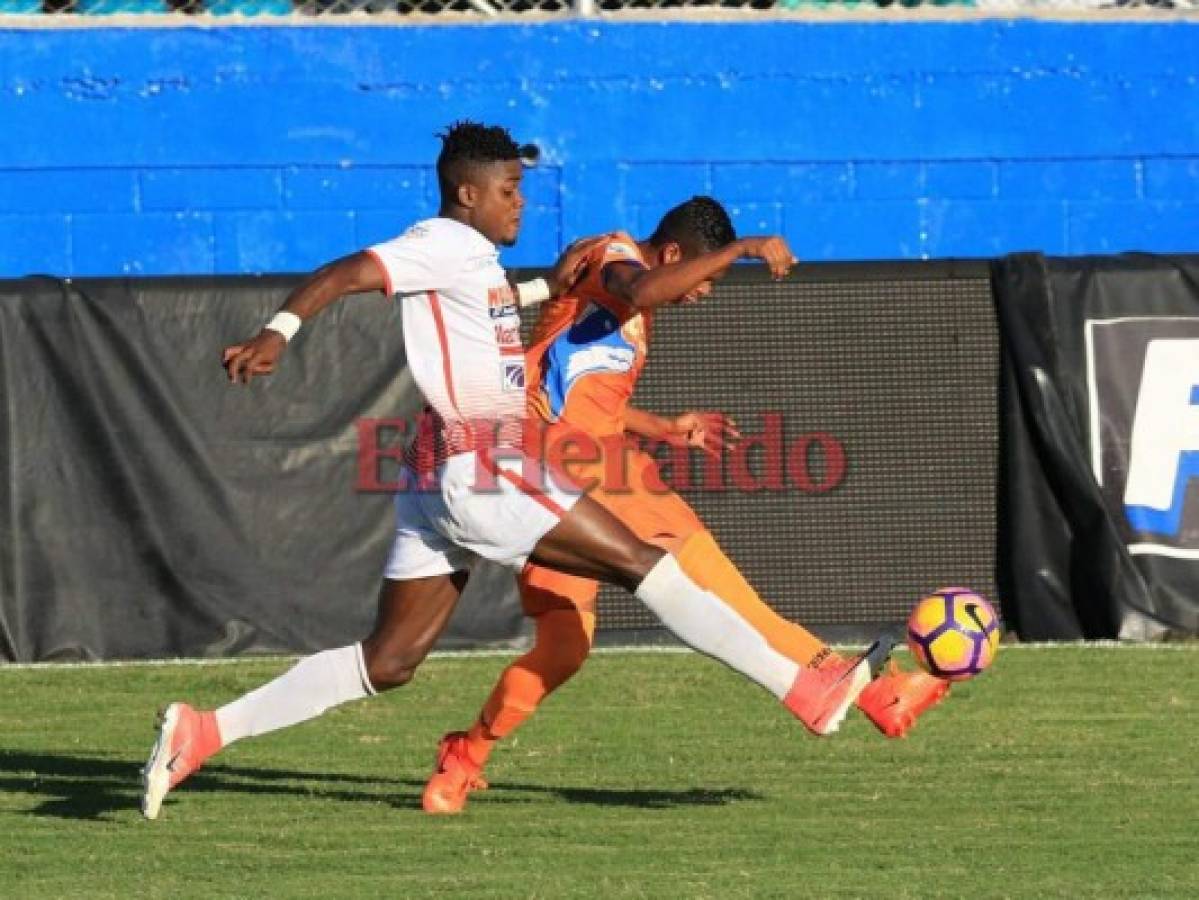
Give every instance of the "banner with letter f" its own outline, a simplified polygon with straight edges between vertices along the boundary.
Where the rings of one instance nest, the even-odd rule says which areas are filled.
[[[1086,322],[1092,468],[1110,506],[1122,511],[1121,532],[1130,554],[1167,556],[1199,560],[1199,317],[1124,317]]]
[[[996,264],[994,284],[1005,348],[1004,451],[1000,498],[999,583],[1025,625],[1021,633],[1041,637],[1109,637],[1145,639],[1199,634],[1199,258],[1137,255],[1057,259],[1022,253]]]

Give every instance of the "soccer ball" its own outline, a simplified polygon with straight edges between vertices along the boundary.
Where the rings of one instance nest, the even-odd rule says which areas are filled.
[[[965,588],[952,587],[939,589],[919,602],[908,620],[907,642],[918,663],[932,675],[952,681],[964,680],[975,676],[990,665],[996,653],[1000,636],[998,618],[990,604],[978,594]]]

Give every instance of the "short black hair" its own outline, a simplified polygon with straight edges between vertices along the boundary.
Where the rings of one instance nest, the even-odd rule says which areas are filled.
[[[737,240],[735,230],[727,211],[717,200],[708,196],[693,196],[692,198],[668,211],[660,221],[649,242],[659,247],[668,242],[675,242],[698,253],[712,252]]]
[[[437,135],[443,142],[436,166],[439,182],[443,195],[450,194],[466,179],[469,169],[474,166],[499,162],[520,160],[524,154],[524,149],[517,145],[507,129],[501,126],[488,126],[469,120],[461,120],[453,123]]]

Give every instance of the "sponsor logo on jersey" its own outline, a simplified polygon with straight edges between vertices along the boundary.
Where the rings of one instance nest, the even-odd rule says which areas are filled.
[[[517,315],[518,303],[510,285],[505,284],[500,287],[493,287],[488,289],[488,305],[490,317],[494,319]]]
[[[502,384],[503,390],[508,391],[524,390],[526,385],[525,366],[523,359],[519,361],[503,361],[502,366]]]
[[[494,326],[495,337],[497,345],[502,349],[508,349],[523,348],[520,333],[520,328],[518,324],[496,323]]]

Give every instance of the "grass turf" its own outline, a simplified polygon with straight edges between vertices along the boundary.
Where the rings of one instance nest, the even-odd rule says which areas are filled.
[[[1167,648],[1003,648],[993,671],[954,690],[905,741],[886,741],[858,714],[830,740],[812,739],[763,692],[696,656],[641,653],[598,656],[492,757],[489,792],[476,795],[462,817],[430,818],[419,812],[419,796],[440,733],[469,723],[505,660],[493,658],[434,658],[404,691],[331,712],[319,721],[230,747],[168,799],[158,822],[142,822],[137,811],[138,769],[152,741],[153,711],[164,701],[181,697],[205,705],[224,702],[284,669],[286,661],[249,661],[232,665],[0,670],[0,893],[11,897],[256,896],[752,897],[1199,897],[1199,646]]]

